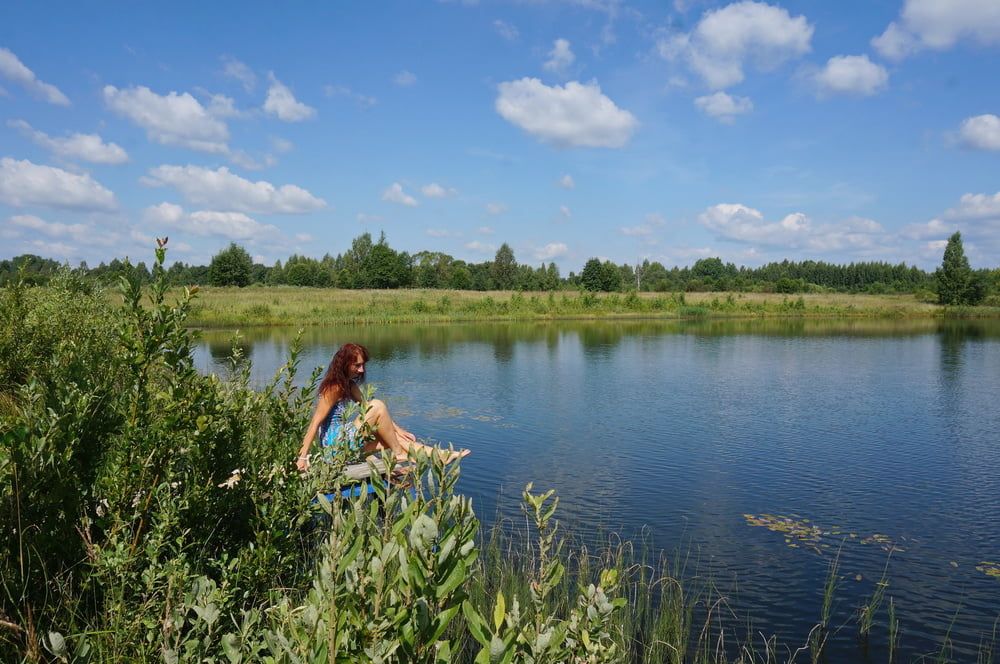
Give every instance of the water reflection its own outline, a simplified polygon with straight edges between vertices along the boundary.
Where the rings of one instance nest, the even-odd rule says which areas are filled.
[[[303,331],[303,370],[325,365],[342,342],[359,340],[372,351],[371,378],[408,428],[433,439],[474,449],[464,466],[461,487],[486,519],[517,516],[519,491],[529,481],[559,491],[562,522],[584,541],[610,531],[632,536],[646,529],[652,547],[669,551],[685,546],[697,572],[738,591],[731,604],[765,633],[777,632],[784,643],[799,645],[819,615],[823,583],[833,550],[839,547],[845,578],[838,593],[842,621],[871,593],[888,560],[880,541],[898,545],[889,562],[890,591],[904,619],[906,656],[936,650],[950,624],[957,658],[967,658],[998,615],[1000,583],[975,570],[980,561],[1000,559],[1000,476],[995,472],[1000,414],[994,402],[1000,389],[1000,323],[994,321],[769,319],[765,320],[545,322],[316,328]],[[263,384],[285,360],[296,331],[288,329],[244,330],[242,343],[253,364],[252,380]],[[824,530],[818,553],[805,547],[791,548],[770,529],[748,526],[744,515],[784,515]],[[219,371],[230,346],[231,332],[205,331],[197,362],[204,371]],[[858,653],[851,633],[837,637],[831,661],[856,661]],[[884,614],[869,654],[885,662]]]

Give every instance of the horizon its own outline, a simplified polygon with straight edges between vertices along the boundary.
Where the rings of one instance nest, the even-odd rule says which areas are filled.
[[[439,251],[470,263],[489,261],[505,241],[521,264],[557,263],[561,274],[578,273],[590,257],[634,266],[644,260],[684,268],[705,257],[752,268],[773,262],[900,262],[930,271],[940,264],[947,237],[959,230],[974,269],[1000,265],[1000,6],[993,0],[828,3],[682,0],[660,3],[611,0],[453,1],[281,7],[186,3],[165,8],[117,3],[96,7],[7,4],[0,12],[0,261],[28,253],[73,265],[125,258],[149,263],[156,237],[171,237],[171,261],[201,266],[234,241],[265,266],[298,254],[316,258],[344,253],[358,234],[383,232],[398,252]]]

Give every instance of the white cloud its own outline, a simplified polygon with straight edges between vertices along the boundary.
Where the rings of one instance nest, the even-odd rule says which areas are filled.
[[[160,95],[143,86],[120,90],[114,86],[108,85],[103,88],[103,97],[109,108],[146,130],[150,140],[166,145],[176,145],[199,151],[218,154],[228,154],[228,129],[225,123],[214,116],[196,99],[188,93],[178,94],[172,91],[166,95]]]
[[[559,74],[564,74],[568,68],[572,65],[575,60],[575,56],[571,50],[570,41],[560,38],[555,40],[552,50],[549,53],[549,59],[542,65],[545,70]]]
[[[661,55],[670,60],[681,59],[713,89],[724,89],[745,79],[744,66],[749,63],[762,70],[770,70],[793,58],[808,53],[814,29],[803,16],[793,17],[783,8],[761,2],[745,1],[734,3],[716,10],[706,12],[690,34],[679,34],[660,40],[657,47]]]
[[[1000,117],[993,114],[985,114],[965,119],[962,123],[959,132],[960,139],[966,145],[975,149],[996,151],[1000,150]]]
[[[957,207],[951,208],[944,213],[946,218],[958,220],[972,220],[992,218],[1000,218],[1000,191],[992,196],[988,194],[975,194],[967,193],[962,196]]]
[[[507,206],[505,204],[497,202],[491,202],[486,204],[486,210],[488,214],[496,216],[502,214],[508,210]]]
[[[33,215],[17,215],[9,218],[10,225],[35,231],[47,236],[64,240],[71,240],[77,243],[90,243],[94,235],[93,228],[85,224],[67,224],[56,222],[49,222]]]
[[[620,230],[623,235],[634,237],[648,237],[654,233],[655,229],[666,225],[666,220],[658,213],[651,213],[646,215],[644,223],[639,225],[627,227],[621,227]]]
[[[563,86],[547,86],[535,78],[524,78],[519,80],[501,83],[495,105],[496,110],[503,118],[544,142],[561,147],[600,147],[619,148],[626,144],[638,125],[636,118],[630,113],[616,106],[614,102],[604,95],[596,82],[585,84],[573,81]]]
[[[472,240],[464,245],[465,248],[474,252],[482,254],[491,254],[495,252],[496,248],[494,245],[480,242],[476,240]]]
[[[382,200],[410,207],[415,207],[419,205],[418,201],[413,197],[405,193],[400,183],[395,182],[382,192]]]
[[[28,136],[37,144],[47,149],[56,155],[68,159],[76,159],[93,163],[108,164],[120,164],[128,161],[128,156],[125,150],[114,143],[105,143],[99,135],[76,133],[66,137],[51,137],[43,132],[34,129],[24,120],[9,120],[8,126],[18,129]]]
[[[568,220],[572,217],[572,213],[569,207],[565,205],[561,205],[559,209],[560,216],[564,219]]]
[[[57,87],[39,80],[31,69],[24,65],[14,53],[5,48],[0,48],[0,75],[20,85],[36,96],[50,103],[65,106],[70,105],[70,101]]]
[[[832,56],[824,68],[815,75],[815,81],[821,93],[842,94],[852,94],[868,96],[874,95],[886,87],[889,77],[888,71],[882,66],[872,62],[867,55]]]
[[[496,232],[492,227],[486,226],[482,226],[477,229],[477,232],[483,235],[492,235]]]
[[[722,91],[718,91],[710,95],[699,97],[694,100],[695,105],[704,113],[724,123],[731,124],[734,120],[735,116],[751,112],[753,108],[752,100],[747,97],[732,96]]]
[[[375,97],[359,93],[345,86],[339,85],[326,85],[324,88],[324,94],[328,97],[342,97],[354,101],[357,106],[363,110],[369,109],[373,107],[378,103]]]
[[[519,31],[515,26],[502,20],[498,19],[493,22],[494,29],[501,37],[509,41],[515,41],[519,36]]]
[[[564,174],[558,181],[559,186],[565,189],[575,189],[575,182],[573,178],[570,174]]]
[[[165,228],[179,231],[203,237],[215,236],[242,242],[282,242],[284,238],[275,226],[261,223],[240,212],[203,210],[186,213],[181,206],[165,202],[146,209],[143,214],[143,220],[147,226],[153,226],[153,231],[158,234],[163,234]]]
[[[457,195],[457,190],[453,188],[446,188],[436,183],[431,183],[421,187],[421,191],[424,196],[428,198],[445,198]]]
[[[326,202],[302,188],[290,184],[277,187],[266,181],[253,182],[232,173],[225,166],[214,170],[191,165],[185,166],[162,165],[151,170],[149,176],[142,179],[143,183],[152,186],[173,186],[189,201],[195,204],[250,213],[304,213],[326,207]]]
[[[823,225],[815,224],[802,212],[789,214],[779,221],[773,222],[766,221],[761,211],[738,204],[718,204],[707,209],[698,217],[701,224],[721,237],[742,242],[823,252],[851,250],[862,251],[876,248],[884,239],[885,233],[881,226],[873,220],[861,218],[851,218],[837,224]]]
[[[211,94],[207,108],[208,113],[215,117],[222,118],[240,117],[246,114],[236,108],[234,99],[222,94]]]
[[[270,84],[263,108],[265,112],[285,122],[298,122],[312,118],[317,114],[315,109],[297,100],[289,88],[280,82],[273,73],[269,73]]]
[[[356,218],[358,222],[364,224],[369,223],[373,223],[383,221],[383,217],[379,215],[374,215],[361,212],[357,214]]]
[[[395,75],[393,79],[394,84],[400,87],[409,87],[415,85],[417,81],[416,75],[407,70],[402,70]]]
[[[947,50],[963,39],[985,45],[1000,44],[1000,4],[995,0],[906,0],[897,21],[891,22],[883,34],[873,39],[872,44],[879,53],[889,59],[900,60],[921,50]]]
[[[903,228],[899,235],[905,238],[920,240],[937,237],[938,238],[944,237],[954,233],[956,229],[953,225],[945,223],[940,219],[936,218],[922,224],[911,224]]]
[[[271,137],[270,141],[273,150],[279,153],[285,153],[289,152],[294,148],[294,144],[290,141],[279,137]]]
[[[246,92],[252,92],[256,85],[257,79],[256,75],[249,66],[235,58],[230,56],[222,56],[222,60],[224,64],[223,73],[228,77],[236,80],[240,82]]]
[[[425,234],[431,237],[438,238],[447,238],[452,236],[451,232],[445,229],[426,229]]]
[[[35,164],[27,160],[16,160],[5,157],[0,160],[0,202],[17,207],[36,206],[83,210],[114,210],[117,205],[114,194],[88,175],[71,173],[58,168]]]
[[[533,255],[536,260],[550,260],[564,256],[568,253],[568,248],[565,243],[557,242],[545,244],[545,246],[534,250]]]

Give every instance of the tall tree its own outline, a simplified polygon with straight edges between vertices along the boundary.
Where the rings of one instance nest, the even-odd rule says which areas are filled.
[[[209,278],[212,286],[234,286],[243,287],[249,285],[252,276],[253,264],[251,257],[245,249],[234,242],[214,256],[209,267]]]
[[[517,275],[517,263],[515,259],[513,251],[507,243],[503,243],[496,253],[495,258],[491,266],[491,274],[493,281],[494,287],[501,290],[509,290],[515,287]]]
[[[598,258],[591,258],[585,264],[580,276],[581,283],[586,290],[591,291],[600,291],[604,289],[604,271],[601,262]]]
[[[956,231],[949,239],[943,255],[943,261],[941,267],[934,273],[937,281],[939,303],[949,305],[977,305],[985,298],[985,288],[981,278],[971,270],[969,263],[965,255],[960,232]]]

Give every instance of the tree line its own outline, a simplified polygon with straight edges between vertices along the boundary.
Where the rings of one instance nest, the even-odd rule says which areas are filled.
[[[270,266],[254,262],[245,248],[233,242],[215,255],[208,266],[175,262],[166,272],[172,285],[267,286],[283,285],[324,288],[369,289],[424,288],[434,289],[543,291],[567,289],[600,292],[640,291],[647,292],[752,291],[790,293],[834,291],[856,293],[934,293],[944,289],[946,299],[964,302],[981,301],[988,293],[1000,291],[1000,270],[971,270],[957,233],[950,239],[941,268],[932,274],[916,266],[879,261],[836,264],[813,260],[772,262],[756,268],[726,263],[717,257],[699,259],[691,266],[666,268],[661,262],[646,260],[634,266],[591,257],[579,272],[563,277],[553,261],[535,266],[518,262],[510,245],[503,243],[491,261],[467,262],[439,251],[422,251],[412,254],[391,248],[383,232],[376,242],[368,232],[354,238],[349,249],[335,256],[328,253],[319,259],[295,254]],[[43,284],[65,265],[31,254],[0,261],[0,286],[19,278],[29,283]],[[97,282],[114,283],[122,276],[145,283],[152,279],[146,265],[116,258],[91,269],[83,262],[74,271]],[[942,281],[943,269],[948,264],[962,276]]]

